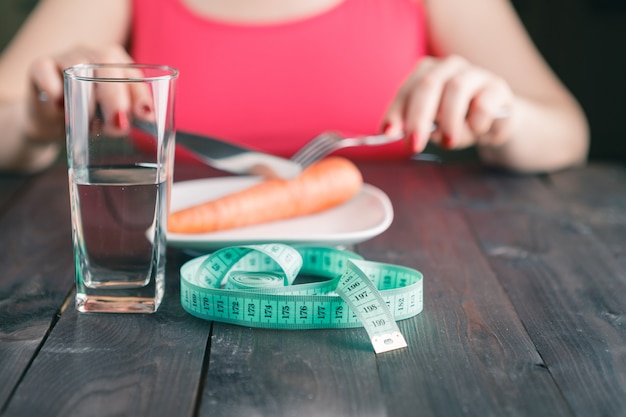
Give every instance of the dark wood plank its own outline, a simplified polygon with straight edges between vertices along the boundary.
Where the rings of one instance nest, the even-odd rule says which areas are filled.
[[[596,231],[598,226],[593,213],[609,212],[622,206],[613,202],[626,199],[626,189],[615,187],[600,201],[594,197],[593,182],[586,181],[587,171],[574,170],[554,175],[541,182],[524,177],[507,175],[490,175],[487,180],[481,171],[473,175],[464,170],[449,170],[450,177],[474,232],[479,239],[493,269],[508,295],[543,359],[546,368],[555,381],[576,416],[626,416],[626,357],[623,350],[626,345],[626,329],[623,318],[626,307],[626,273]],[[611,170],[604,173],[595,173],[598,186],[610,178]],[[622,228],[621,237],[623,243],[626,237]]]
[[[396,216],[390,229],[379,237],[359,245],[359,251],[369,259],[401,264],[418,269],[424,273],[425,310],[418,317],[399,323],[410,345],[406,351],[380,356],[378,362],[388,415],[406,415],[443,416],[466,415],[474,416],[533,415],[567,416],[572,414],[548,372],[541,358],[475,240],[473,232],[443,178],[441,166],[425,164],[407,164],[393,168],[379,164],[363,168],[366,180],[384,190],[393,199]]]
[[[33,178],[4,181],[3,184],[11,184],[9,193],[3,185],[2,196],[11,196],[5,210],[0,210],[0,264],[2,268],[0,279],[0,381],[0,411],[5,406],[15,386],[29,366],[73,287],[69,211],[68,184],[64,169],[59,169],[52,175],[42,175]],[[26,185],[18,190],[14,184]]]
[[[591,226],[593,233],[607,248],[614,256],[622,269],[626,269],[626,169],[626,165],[594,164],[582,170],[572,170],[550,176],[548,180],[558,192],[559,196],[564,200],[565,210],[575,218],[580,218],[584,220],[583,224]]]
[[[59,320],[9,403],[7,415],[24,417],[37,415],[100,416],[124,415],[135,416],[194,416],[197,394],[202,378],[204,356],[211,324],[188,315],[180,306],[177,269],[182,261],[179,253],[172,253],[169,260],[166,296],[158,312],[149,315],[117,314],[85,314],[77,312],[72,300]]]
[[[86,415],[95,416],[116,415],[193,416],[201,376],[210,324],[194,318],[183,311],[179,301],[178,268],[189,257],[177,251],[169,251],[166,298],[155,315],[78,314],[73,302],[74,274],[66,167],[60,167],[34,181],[0,220],[2,228],[0,262],[4,269],[1,281],[0,327],[2,338],[0,345],[0,389],[6,415],[17,416],[50,415]]]
[[[12,195],[0,211],[0,264],[3,268],[0,291],[0,414],[15,416],[48,415],[312,415],[382,416],[391,415],[612,415],[625,415],[624,292],[626,281],[623,268],[624,238],[620,214],[626,200],[623,170],[613,168],[570,171],[544,178],[507,175],[483,169],[408,163],[392,169],[388,164],[362,164],[366,181],[380,187],[393,198],[396,217],[389,231],[356,247],[366,258],[414,267],[425,273],[425,311],[418,317],[400,322],[410,348],[375,356],[363,329],[306,331],[259,330],[205,322],[183,312],[178,299],[178,268],[188,257],[175,249],[169,252],[167,294],[160,311],[153,315],[89,315],[76,313],[73,304],[73,271],[66,176],[64,168],[36,179],[19,189],[0,188]],[[179,178],[192,178],[198,175],[191,171],[179,173]],[[606,193],[594,190],[609,183]],[[210,361],[205,347],[210,343]]]
[[[377,361],[364,329],[289,331],[244,328],[215,322],[211,344],[211,358],[199,412],[200,416],[352,416],[379,416],[386,415],[384,407],[385,400],[377,373]]]

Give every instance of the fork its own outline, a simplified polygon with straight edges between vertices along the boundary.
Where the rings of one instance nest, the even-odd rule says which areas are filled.
[[[307,143],[292,156],[291,160],[297,163],[304,168],[319,160],[329,153],[342,148],[360,146],[364,145],[369,146],[381,145],[391,143],[399,140],[403,138],[404,134],[393,136],[384,134],[376,135],[348,136],[342,134],[336,131],[328,131],[320,134]],[[501,119],[509,116],[508,109],[500,109],[494,116],[495,119]],[[433,133],[438,127],[435,121],[430,129]]]
[[[328,131],[322,133],[311,140],[292,156],[291,160],[304,167],[308,166],[317,161],[329,153],[335,150],[347,147],[352,147],[365,145],[370,146],[381,145],[391,143],[402,139],[404,135],[391,136],[384,134],[376,135],[354,136],[347,136],[335,131]]]

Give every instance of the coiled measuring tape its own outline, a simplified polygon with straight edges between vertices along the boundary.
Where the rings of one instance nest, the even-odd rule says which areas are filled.
[[[294,247],[282,244],[257,245],[228,247],[186,262],[181,268],[181,304],[187,312],[200,318],[252,327],[284,329],[307,329],[365,327],[376,354],[408,346],[395,321],[415,316],[423,310],[423,294],[422,273],[410,268],[377,262],[370,262],[353,252],[326,247]],[[327,279],[320,282],[292,285],[298,274],[317,276]]]

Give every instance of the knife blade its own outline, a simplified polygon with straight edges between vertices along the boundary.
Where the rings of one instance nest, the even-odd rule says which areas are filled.
[[[253,175],[291,179],[299,175],[302,169],[300,165],[288,159],[254,150],[217,138],[181,131],[176,131],[176,143],[182,146],[208,165],[217,169],[236,174]],[[132,125],[148,134],[155,135],[157,126],[150,122],[135,120]]]

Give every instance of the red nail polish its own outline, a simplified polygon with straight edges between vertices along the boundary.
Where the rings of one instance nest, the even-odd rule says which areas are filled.
[[[450,135],[443,135],[442,139],[441,144],[443,148],[448,150],[453,148],[453,141]]]
[[[420,143],[419,138],[417,132],[412,132],[410,135],[411,140],[410,141],[413,148],[414,152],[421,152],[422,149],[420,149]]]
[[[383,134],[387,134],[391,127],[390,123],[385,121],[381,127],[381,131]]]
[[[116,112],[114,116],[114,122],[115,126],[121,130],[126,130],[128,129],[130,124],[127,116],[125,112],[120,110],[120,111]]]

